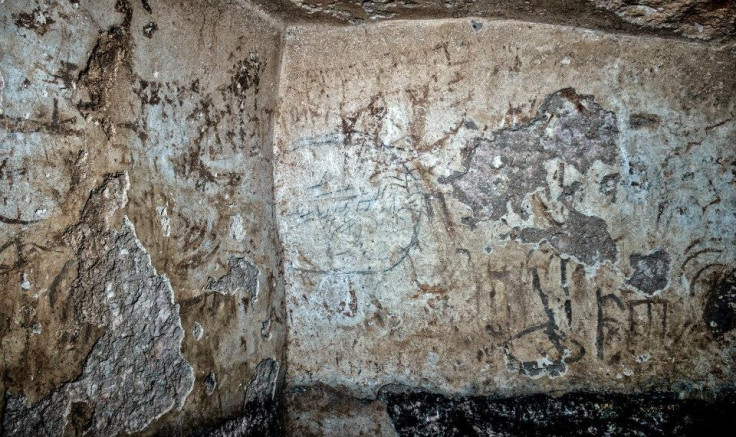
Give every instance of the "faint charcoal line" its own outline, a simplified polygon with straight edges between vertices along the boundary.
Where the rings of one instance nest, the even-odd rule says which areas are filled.
[[[572,310],[571,301],[569,298],[570,295],[567,280],[567,266],[568,260],[564,258],[561,258],[560,263],[561,283],[564,293],[567,298],[564,304],[568,325],[571,326],[572,322]]]
[[[697,282],[702,275],[708,270],[712,268],[717,267],[729,268],[732,266],[722,263],[711,263],[699,269],[690,282],[690,295],[693,296],[694,294],[694,287]]]
[[[699,256],[699,255],[707,253],[721,253],[724,251],[720,249],[710,248],[706,248],[695,252],[687,257],[685,261],[681,264],[681,269],[684,269],[687,264],[691,261]]]

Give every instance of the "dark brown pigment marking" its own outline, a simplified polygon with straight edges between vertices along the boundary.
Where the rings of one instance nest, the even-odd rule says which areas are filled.
[[[14,24],[18,27],[24,28],[32,30],[40,36],[42,36],[50,29],[51,25],[55,23],[55,20],[45,14],[39,6],[29,13],[25,13],[13,14]]]
[[[117,0],[115,10],[123,15],[123,22],[119,25],[111,27],[106,33],[99,38],[85,66],[80,72],[77,78],[77,82],[82,91],[86,93],[85,100],[78,100],[77,107],[84,116],[91,115],[100,120],[103,130],[108,138],[112,135],[113,129],[108,110],[111,103],[113,93],[120,81],[121,76],[131,73],[132,39],[130,33],[130,24],[132,20],[132,9],[126,0]]]
[[[628,122],[629,127],[633,129],[654,129],[658,127],[662,121],[661,117],[655,114],[640,113],[630,115]]]
[[[670,256],[665,250],[658,250],[650,254],[645,255],[635,253],[630,255],[630,266],[636,270],[628,280],[627,283],[648,295],[652,295],[658,291],[662,290],[667,286],[670,267]]]
[[[152,38],[154,33],[158,30],[158,26],[155,22],[151,21],[144,26],[142,30],[143,34],[148,38]]]
[[[713,284],[707,295],[703,317],[705,323],[713,337],[717,340],[721,340],[727,332],[734,330],[736,327],[736,269],[731,274],[718,278]]]

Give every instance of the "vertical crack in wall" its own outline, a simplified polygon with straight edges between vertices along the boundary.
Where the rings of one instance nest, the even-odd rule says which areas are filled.
[[[107,176],[100,188],[93,192],[86,204],[80,222],[67,231],[67,236],[76,246],[79,266],[78,275],[72,286],[78,318],[107,329],[88,356],[82,373],[76,380],[61,386],[49,396],[28,407],[23,396],[8,395],[3,423],[8,436],[62,435],[67,426],[84,429],[98,435],[111,435],[140,431],[154,420],[174,408],[181,408],[194,383],[193,369],[181,354],[180,347],[184,332],[172,289],[167,277],[157,274],[145,249],[137,238],[133,224],[126,217],[120,230],[110,225],[116,211],[126,206],[129,184],[127,173]],[[82,422],[75,412],[84,412]]]

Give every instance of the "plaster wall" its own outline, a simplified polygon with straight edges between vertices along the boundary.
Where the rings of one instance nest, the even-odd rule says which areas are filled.
[[[274,401],[274,384],[283,372],[285,332],[278,243],[273,222],[271,144],[280,58],[281,25],[258,11],[216,1],[6,1],[0,5],[0,304],[1,382],[0,411],[7,435],[55,435],[183,432],[244,414],[244,404],[260,397],[245,393],[250,381],[265,391],[260,398]]]
[[[570,430],[680,434],[730,418],[734,405],[736,311],[736,60],[733,1],[698,2],[500,1],[124,0],[0,1],[0,394],[0,435],[467,435],[471,430],[502,435],[553,434]]]
[[[736,58],[733,49],[654,38],[614,35],[575,28],[518,22],[459,19],[387,23],[351,28],[292,27],[286,32],[275,143],[275,194],[278,226],[284,252],[288,327],[288,383],[292,386],[323,384],[359,398],[375,398],[381,388],[392,383],[447,394],[517,394],[579,390],[699,392],[730,384],[734,370],[733,323],[717,316],[733,298],[736,226],[734,181]]]

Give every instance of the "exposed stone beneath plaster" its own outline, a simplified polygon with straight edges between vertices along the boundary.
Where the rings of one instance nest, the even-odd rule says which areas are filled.
[[[158,275],[148,255],[136,236],[133,224],[126,218],[120,231],[111,222],[116,211],[127,206],[128,174],[108,176],[99,189],[93,192],[86,204],[80,223],[68,231],[69,238],[75,242],[78,264],[77,278],[72,285],[72,297],[76,302],[75,310],[81,320],[105,328],[105,332],[99,339],[87,357],[82,374],[72,382],[62,385],[48,397],[26,407],[25,397],[9,395],[2,423],[8,435],[63,435],[70,420],[69,416],[81,403],[88,412],[82,425],[84,431],[100,435],[114,435],[139,431],[173,408],[181,408],[194,383],[193,367],[181,356],[180,345],[184,335],[179,314],[179,306],[174,303],[174,294],[167,277]]]

